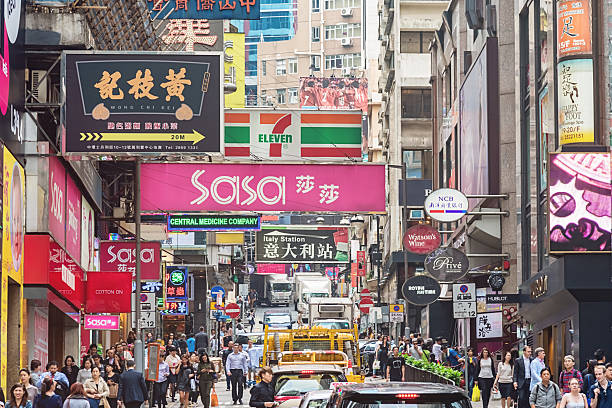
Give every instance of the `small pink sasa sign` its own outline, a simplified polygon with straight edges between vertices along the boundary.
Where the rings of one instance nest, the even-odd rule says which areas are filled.
[[[120,317],[117,315],[86,315],[84,321],[85,329],[92,330],[119,330],[120,326]]]

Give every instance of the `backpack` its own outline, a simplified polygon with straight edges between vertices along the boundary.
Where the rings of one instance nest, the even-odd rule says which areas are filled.
[[[535,402],[537,403],[537,399],[541,383],[538,383],[536,386],[535,398]],[[561,394],[559,388],[556,383],[555,383],[551,381],[552,386],[553,384],[553,388],[555,391],[556,394],[557,392],[560,394]]]
[[[64,383],[60,381],[56,381],[55,394],[59,395],[63,401],[68,397],[69,393],[69,389]]]

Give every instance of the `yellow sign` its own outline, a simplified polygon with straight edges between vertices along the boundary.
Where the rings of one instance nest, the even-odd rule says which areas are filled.
[[[235,92],[225,95],[225,108],[245,108],[245,33],[224,33],[224,42],[225,43],[224,52],[226,56],[225,63],[225,75],[232,78],[231,82],[235,84],[237,88]]]
[[[224,306],[224,304],[222,303],[218,306],[220,307],[218,310],[217,305],[217,303],[213,301],[210,304],[210,310],[213,311],[218,311],[223,310]]]
[[[244,245],[244,233],[240,232],[216,232],[216,244],[240,245]]]
[[[402,304],[390,304],[389,309],[390,307],[389,311],[392,313],[404,313],[404,305]]]
[[[194,129],[192,133],[105,133],[80,133],[80,141],[122,141],[126,142],[135,141],[142,141],[144,137],[148,141],[160,141],[191,142],[195,145],[206,137]]]

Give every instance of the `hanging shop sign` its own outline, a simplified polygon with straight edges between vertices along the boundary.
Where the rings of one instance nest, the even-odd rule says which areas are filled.
[[[591,30],[590,0],[562,0],[557,3],[557,32],[558,58],[574,55],[588,54],[592,53]]]
[[[477,315],[476,335],[477,339],[485,339],[498,338],[503,336],[502,317],[502,312],[497,312],[493,313],[485,313]]]
[[[594,111],[593,88],[593,59],[573,59],[559,62],[557,71],[558,79],[559,133],[559,141],[561,145],[576,143],[594,143]]]
[[[60,160],[56,157],[50,155],[49,160],[49,195],[50,201],[48,219],[49,231],[58,244],[65,246],[65,230],[66,226],[65,217],[66,195],[66,171]]]
[[[95,256],[95,213],[92,207],[84,196],[83,196],[81,200],[82,205],[81,210],[81,264],[83,269],[87,271],[92,271],[97,267],[94,260]]]
[[[71,177],[67,177],[66,184],[66,212],[65,216],[66,226],[66,250],[73,258],[80,261],[81,241],[81,205],[82,194],[74,181]]]
[[[402,287],[402,292],[404,299],[413,305],[424,306],[434,302],[438,299],[441,293],[441,287],[438,281],[426,275],[418,275],[409,278],[405,281]]]
[[[398,193],[398,203],[400,206],[417,207],[423,207],[425,199],[432,191],[432,179],[399,179],[398,182],[399,186]]]
[[[187,289],[188,281],[188,268],[185,266],[166,266],[165,270],[166,292],[166,299],[187,299],[188,295]]]
[[[265,229],[256,233],[256,245],[255,258],[256,262],[267,263],[348,263],[348,230],[343,227],[338,229],[312,230],[284,229]]]
[[[256,215],[219,215],[197,214],[170,214],[168,217],[168,231],[251,231],[260,229],[260,217]]]
[[[142,165],[141,188],[143,211],[165,211],[169,212],[188,211],[198,212],[203,211],[298,211],[321,212],[385,212],[385,165],[331,165],[257,164],[208,164],[146,163]],[[161,189],[165,194],[158,194]]]
[[[127,272],[98,272],[94,273],[89,273],[87,277],[86,292],[85,309],[87,313],[127,313],[131,312],[131,273]]]
[[[425,210],[429,217],[441,222],[452,222],[457,221],[467,214],[469,204],[466,196],[458,190],[446,188],[442,188],[434,191],[427,196],[424,203]]]
[[[448,247],[444,248],[439,248],[428,255],[425,260],[425,266],[428,272],[439,281],[448,282],[453,282],[462,278],[467,274],[469,267],[469,261],[466,255],[459,250],[452,247]]]
[[[177,19],[184,20],[197,19],[220,20],[258,20],[260,17],[260,0],[221,0],[217,1],[213,0],[147,0],[148,9],[151,13],[151,18],[155,20],[168,19]]]
[[[245,33],[228,33],[222,33],[224,54],[224,71],[227,84],[235,85],[236,89],[233,93],[225,94],[225,107],[233,109],[245,107],[245,54],[246,50],[245,45]]]
[[[225,112],[225,156],[229,158],[258,158],[279,161],[314,160],[337,161],[353,161],[357,158],[361,159],[362,129],[362,111],[348,111],[276,110],[233,110]]]
[[[403,239],[404,248],[410,252],[418,254],[427,254],[440,247],[441,241],[441,236],[437,229],[425,224],[419,224],[411,227],[406,230]]]
[[[612,195],[611,174],[611,158],[609,152],[601,153],[555,153],[549,155],[549,203],[550,253],[563,253],[574,252],[578,253],[603,252],[612,252],[611,236],[612,228],[612,220],[610,205]]]
[[[120,315],[85,315],[84,320],[84,328],[88,330],[120,330]]]
[[[358,277],[362,277],[366,276],[366,252],[364,251],[357,251],[357,275]]]
[[[62,111],[63,137],[63,152],[67,154],[76,153],[100,154],[107,153],[174,153],[178,154],[210,152],[219,152],[221,130],[223,126],[223,100],[221,66],[221,53],[157,54],[140,52],[133,54],[107,52],[85,53],[68,53],[63,56],[63,83],[72,85],[65,88],[65,107]]]
[[[25,176],[23,167],[8,150],[4,147],[3,160],[3,182],[2,213],[3,240],[2,245],[2,264],[3,286],[5,283],[4,275],[9,277],[19,284],[23,283],[23,272],[25,224]]]
[[[165,302],[165,308],[159,312],[163,315],[188,315],[188,300],[171,300]]]
[[[100,241],[100,270],[104,272],[130,272],[135,279],[136,257],[136,241]],[[161,242],[142,242],[140,258],[142,267],[141,272],[141,280],[148,281],[160,281],[161,255]]]

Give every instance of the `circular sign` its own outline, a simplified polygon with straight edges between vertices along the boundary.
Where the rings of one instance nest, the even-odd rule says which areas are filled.
[[[407,251],[418,254],[427,254],[433,251],[439,247],[441,243],[441,236],[437,229],[425,224],[419,224],[411,227],[406,230],[403,239],[404,246]]]
[[[442,188],[434,191],[427,196],[424,203],[424,207],[427,214],[432,218],[438,221],[445,222],[452,222],[457,221],[463,217],[468,212],[468,200],[464,194],[458,190],[446,188]]]
[[[362,298],[371,298],[371,292],[366,288],[364,288],[360,293]]]
[[[21,0],[4,0],[4,18],[7,32],[10,43],[14,44],[18,37],[21,19]]]
[[[185,279],[185,275],[183,271],[181,270],[175,270],[171,272],[170,276],[170,280],[173,285],[181,285],[184,283]]]
[[[464,285],[461,285],[459,289],[461,293],[465,293],[464,294],[468,292],[469,291],[469,287],[467,285],[463,284]]]
[[[145,301],[146,303],[148,299],[148,295],[143,293],[141,293],[140,297],[140,301],[144,303]]]
[[[418,275],[407,279],[402,286],[402,293],[404,298],[411,304],[419,306],[424,306],[434,302],[439,298],[441,291],[441,287],[438,281],[426,275]]]
[[[393,308],[392,312],[401,312],[401,309],[399,305],[393,305],[392,310]]]
[[[364,314],[368,314],[372,305],[374,304],[371,298],[367,297],[365,297],[361,299],[359,303],[359,307],[360,311]]]
[[[428,255],[425,260],[425,266],[428,272],[435,278],[440,281],[449,282],[453,282],[463,277],[467,274],[469,266],[469,261],[467,257],[463,252],[451,247],[439,248]]]
[[[217,298],[217,294],[220,293],[222,298],[224,297],[225,293],[225,291],[223,287],[219,286],[214,286],[211,290],[211,297],[215,298],[216,296]]]
[[[232,318],[236,318],[239,317],[241,311],[239,305],[235,303],[230,303],[225,306],[225,313]]]

